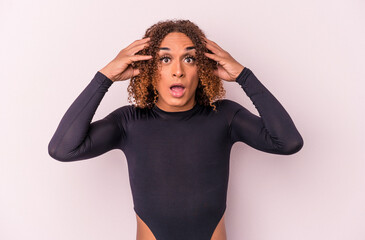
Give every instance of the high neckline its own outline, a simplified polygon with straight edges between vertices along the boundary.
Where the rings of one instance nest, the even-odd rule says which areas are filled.
[[[188,110],[182,111],[171,112],[165,111],[160,108],[155,104],[154,105],[152,109],[161,116],[166,119],[183,119],[189,117],[195,113],[200,107],[200,106],[197,102],[192,108]]]

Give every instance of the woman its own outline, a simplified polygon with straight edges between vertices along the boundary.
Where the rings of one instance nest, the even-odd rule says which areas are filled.
[[[207,39],[202,31],[193,23],[187,20],[169,20],[156,23],[147,30],[143,39],[137,40],[121,51],[112,61],[99,71],[66,112],[49,144],[49,155],[60,161],[74,161],[93,158],[113,149],[121,149],[127,158],[129,176],[137,222],[137,240],[155,239],[160,240],[210,240],[226,240],[224,217],[229,171],[229,161],[231,146],[239,140],[256,149],[269,153],[287,155],[297,153],[303,147],[303,140],[287,112],[279,102],[255,76],[251,70],[237,62],[233,57],[214,42]],[[123,106],[112,112],[103,119],[90,123],[98,106],[108,89],[114,82],[127,80],[131,78],[128,93],[135,99],[136,104]],[[225,93],[221,79],[239,85],[251,99],[260,114],[258,117],[236,102],[222,98]]]

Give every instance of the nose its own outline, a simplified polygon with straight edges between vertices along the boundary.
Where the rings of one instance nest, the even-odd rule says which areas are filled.
[[[184,76],[184,70],[181,63],[179,61],[175,61],[177,62],[173,64],[172,71],[173,77],[177,77],[179,78]]]

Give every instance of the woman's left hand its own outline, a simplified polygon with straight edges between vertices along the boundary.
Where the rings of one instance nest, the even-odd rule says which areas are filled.
[[[212,41],[206,38],[204,38],[207,42],[206,46],[213,54],[205,52],[205,56],[212,59],[217,62],[218,66],[218,70],[214,70],[214,74],[218,76],[220,78],[226,81],[236,81],[236,79],[241,72],[244,68],[241,64],[234,59],[228,52],[222,49],[219,45]]]

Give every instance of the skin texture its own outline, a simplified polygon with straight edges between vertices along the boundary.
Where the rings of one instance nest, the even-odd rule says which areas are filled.
[[[242,65],[237,61],[226,51],[222,48],[216,43],[204,37],[205,41],[207,42],[206,46],[209,50],[213,52],[214,53],[204,53],[207,57],[216,61],[217,63],[217,68],[218,69],[214,70],[214,74],[220,79],[222,79],[229,82],[234,82],[239,75],[243,70],[244,66]]]
[[[136,213],[137,225],[137,229],[136,240],[156,240],[156,239],[151,231],[148,227],[138,215]],[[224,214],[218,224],[211,238],[211,240],[227,240],[225,224],[225,214]]]
[[[152,56],[152,58],[147,60],[135,61],[131,64],[133,69],[138,69],[138,75],[134,75],[131,79],[128,89],[129,94],[128,101],[138,108],[151,108],[155,106],[159,96],[156,88],[159,75],[158,66],[160,62],[159,49],[162,42],[169,33],[184,33],[192,42],[196,49],[196,59],[197,71],[199,80],[196,92],[195,99],[198,103],[205,106],[209,106],[216,110],[215,101],[221,99],[225,96],[225,91],[222,82],[213,72],[217,67],[217,62],[204,55],[208,50],[205,45],[205,35],[201,29],[195,24],[188,20],[168,20],[158,22],[147,29],[140,43],[143,44],[144,40],[149,38],[148,44],[141,50],[134,54],[144,56]],[[130,55],[128,57],[134,57]]]
[[[216,110],[215,101],[222,99],[225,95],[222,80],[230,81],[234,79],[244,67],[236,61],[225,51],[215,43],[207,39],[203,31],[195,24],[188,20],[168,20],[156,23],[147,29],[143,38],[135,41],[125,48],[121,50],[117,56],[107,65],[99,71],[113,81],[122,81],[130,79],[130,83],[128,87],[128,101],[136,107],[143,108],[152,108],[158,100],[157,80],[162,77],[158,75],[166,71],[160,72],[157,66],[161,64],[159,49],[166,36],[172,33],[174,37],[183,35],[184,33],[195,47],[196,66],[198,78],[198,83],[195,94],[195,101],[200,104],[206,106],[210,106],[214,111]],[[185,95],[179,103],[169,104],[177,111],[183,111],[185,108],[183,103],[186,99]],[[179,54],[173,48],[174,55]],[[161,102],[167,103],[167,99],[163,99]],[[190,93],[186,92],[189,98],[191,92],[189,88]],[[182,70],[186,70],[184,65],[182,65]],[[164,60],[166,64],[170,60]],[[181,78],[186,77],[180,75]],[[167,69],[164,66],[163,70]],[[185,63],[190,61],[183,61]]]
[[[196,60],[194,59],[195,55],[195,49],[185,50],[188,47],[193,47],[194,45],[192,41],[185,34],[177,32],[172,32],[165,37],[160,46],[162,48],[168,48],[171,50],[159,50],[159,57],[160,60],[159,65],[160,78],[157,82],[156,88],[159,95],[156,105],[161,109],[168,112],[185,111],[191,109],[195,104],[195,92],[198,85],[198,78]],[[174,83],[182,83],[185,87],[185,91],[183,96],[179,98],[173,96],[170,92],[170,86]]]
[[[172,32],[165,37],[161,43],[160,48],[168,48],[171,50],[161,50],[158,52],[160,61],[158,70],[160,75],[156,88],[159,94],[159,97],[156,105],[161,109],[168,112],[185,111],[193,108],[196,102],[195,99],[195,92],[197,88],[199,80],[197,70],[196,60],[194,60],[196,49],[186,50],[187,47],[194,47],[193,42],[184,33],[176,32]],[[235,81],[239,74],[244,68],[241,64],[240,64],[227,52],[215,43],[205,38],[207,42],[206,47],[214,53],[205,53],[206,56],[218,62],[218,66],[214,73],[219,78],[230,82]],[[170,86],[174,83],[182,83],[185,87],[185,94],[180,98],[174,97],[170,92]]]

